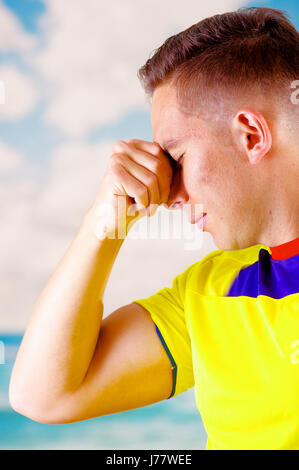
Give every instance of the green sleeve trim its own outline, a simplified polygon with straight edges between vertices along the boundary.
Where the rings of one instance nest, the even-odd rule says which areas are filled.
[[[177,378],[177,365],[165,341],[159,329],[155,323],[157,333],[162,344],[166,352],[171,363],[172,373],[172,378],[173,382],[172,391],[170,395],[167,399],[171,398],[174,395],[175,391],[176,384]]]

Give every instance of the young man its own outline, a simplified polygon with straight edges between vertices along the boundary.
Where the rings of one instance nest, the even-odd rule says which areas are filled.
[[[88,211],[75,238],[38,299],[18,353],[10,383],[10,400],[14,409],[32,419],[46,423],[67,423],[143,406],[174,396],[194,386],[197,404],[209,435],[207,449],[299,449],[299,205],[298,110],[295,80],[299,78],[299,34],[281,12],[265,8],[250,8],[211,17],[168,39],[138,72],[147,92],[152,98],[153,143],[134,139],[116,143],[94,204]],[[191,224],[200,219],[196,207],[200,204],[205,215],[200,221],[201,227],[211,233],[218,249],[176,276],[172,288],[165,287],[148,298],[135,301],[116,310],[102,321],[104,290],[115,259],[124,239],[109,237],[116,227],[126,228],[141,215],[127,215],[121,220],[115,216],[121,195],[130,207],[136,202],[143,206],[160,204],[181,209],[186,205],[191,208]],[[101,210],[104,206],[111,208],[104,216]]]

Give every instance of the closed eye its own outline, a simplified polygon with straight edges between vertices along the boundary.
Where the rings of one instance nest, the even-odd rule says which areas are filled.
[[[176,160],[167,152],[165,152],[172,166],[174,172],[178,167],[179,167],[182,159],[184,155],[184,154],[180,156],[178,160]]]
[[[174,161],[174,170],[176,170],[180,168],[181,166],[181,162],[184,155],[185,154],[181,155],[178,159],[178,160],[173,159]]]
[[[176,162],[178,166],[179,164],[180,166],[181,161],[184,156],[184,154],[182,154]]]

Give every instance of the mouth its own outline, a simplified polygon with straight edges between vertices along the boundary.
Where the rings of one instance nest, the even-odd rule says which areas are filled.
[[[191,218],[190,223],[192,224],[196,224],[194,223],[198,224],[202,219],[206,217],[207,213],[205,212],[203,212],[200,216],[195,219],[193,218]]]
[[[203,213],[203,214],[196,222],[196,223],[198,227],[201,231],[204,231],[206,223],[207,215],[207,213]]]

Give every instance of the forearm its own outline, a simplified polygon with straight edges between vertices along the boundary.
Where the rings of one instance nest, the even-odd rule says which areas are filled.
[[[37,400],[45,406],[58,400],[66,393],[72,392],[80,385],[87,371],[92,358],[99,335],[103,311],[103,298],[105,287],[115,260],[123,240],[105,238],[101,241],[94,236],[94,217],[88,213],[84,219],[79,231],[43,290],[35,305],[15,362],[10,385],[10,393],[11,401],[19,402],[25,402],[27,396],[32,403]]]

